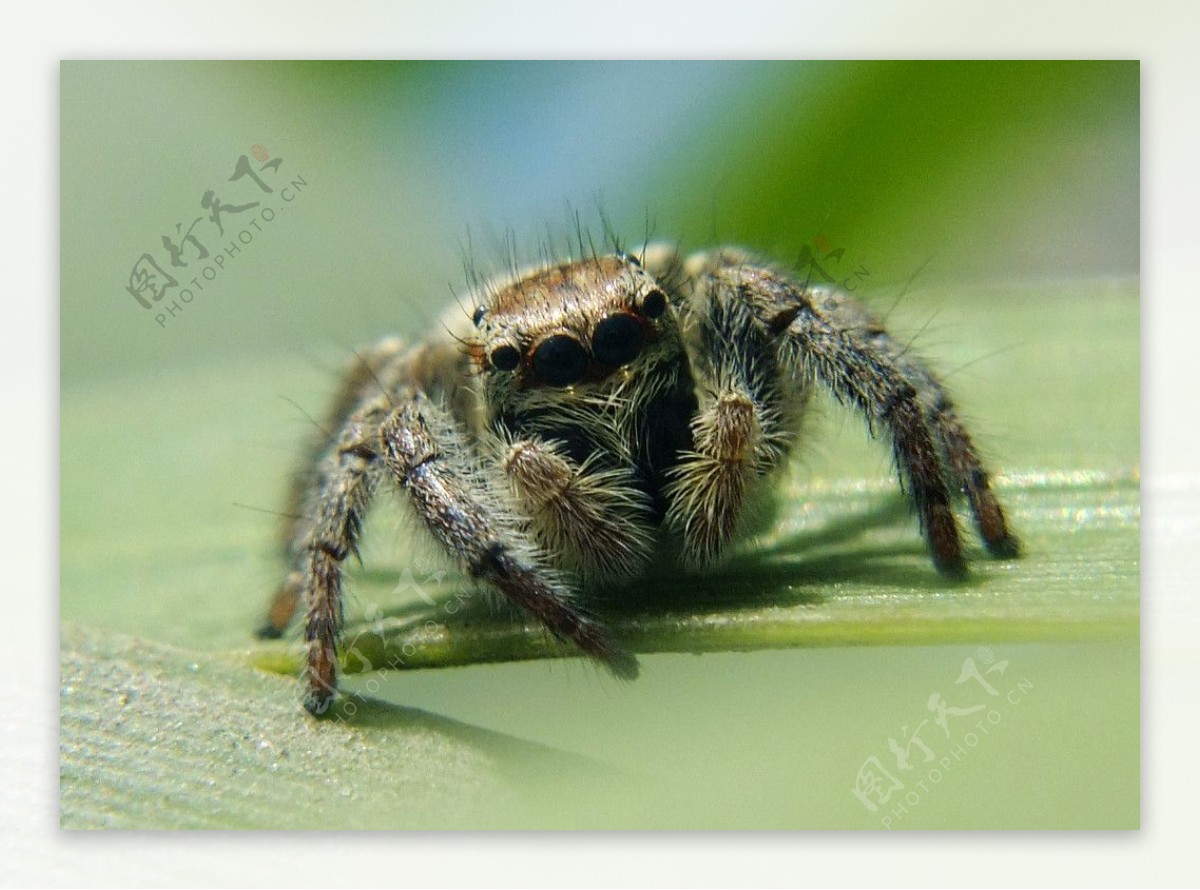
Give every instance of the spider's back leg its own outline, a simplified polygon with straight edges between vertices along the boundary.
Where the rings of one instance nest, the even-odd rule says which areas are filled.
[[[359,351],[343,373],[338,389],[323,422],[319,424],[297,472],[293,474],[285,503],[282,542],[289,564],[294,567],[277,590],[270,603],[264,620],[255,633],[261,638],[278,638],[286,631],[302,602],[304,578],[299,566],[320,505],[320,498],[331,477],[340,472],[336,446],[352,414],[382,397],[404,351],[401,341],[389,337]]]
[[[320,487],[311,501],[312,521],[294,559],[295,568],[287,580],[306,607],[305,638],[308,646],[305,673],[305,707],[314,715],[325,713],[336,689],[337,655],[342,617],[342,562],[356,550],[363,520],[382,470],[378,452],[378,430],[389,406],[386,392],[368,398],[347,418],[333,448],[323,462]]]
[[[829,317],[843,330],[852,330],[890,360],[913,386],[935,436],[952,485],[966,496],[979,534],[990,554],[998,558],[1010,558],[1019,555],[1019,542],[1009,528],[1003,509],[990,485],[989,476],[971,436],[962,422],[944,385],[910,350],[892,338],[879,322],[858,303],[841,292],[830,290],[813,294]]]

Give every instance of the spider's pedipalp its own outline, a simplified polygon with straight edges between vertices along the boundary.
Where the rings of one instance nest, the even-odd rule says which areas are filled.
[[[649,521],[650,505],[645,494],[632,485],[627,472],[578,463],[562,452],[561,444],[528,437],[509,444],[499,462],[531,523],[536,536],[546,551],[560,554],[566,566],[588,580],[628,577],[641,571],[649,557],[653,539]]]
[[[667,521],[682,533],[687,560],[698,566],[712,562],[732,539],[741,521],[748,492],[758,473],[758,456],[764,433],[759,407],[747,392],[731,387],[702,402],[693,423],[694,450],[682,454],[679,462],[670,472],[672,480],[667,490],[670,504]]]
[[[748,517],[744,516],[752,487],[784,462],[796,437],[808,399],[808,387],[781,375],[773,338],[758,325],[751,306],[736,289],[725,286],[720,279],[697,270],[694,257],[687,263],[689,290],[683,310],[700,401],[691,423],[693,445],[671,471],[669,523],[683,533],[685,557],[694,565],[705,565],[718,558]]]

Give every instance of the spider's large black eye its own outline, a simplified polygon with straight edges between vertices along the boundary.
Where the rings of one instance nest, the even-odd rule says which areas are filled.
[[[662,316],[666,310],[667,306],[667,300],[665,294],[659,290],[651,290],[643,299],[641,305],[642,312],[647,318],[656,319]]]
[[[579,341],[568,335],[559,334],[546,339],[537,347],[533,357],[533,368],[539,379],[550,386],[563,387],[571,385],[582,379],[586,373],[588,365],[588,354]]]
[[[492,367],[500,371],[512,371],[516,369],[520,362],[520,353],[515,347],[509,344],[503,344],[494,349],[490,355],[490,360]]]
[[[613,367],[620,367],[627,364],[637,357],[642,347],[644,336],[641,323],[632,315],[626,312],[620,312],[606,317],[596,327],[592,340],[593,354],[598,362]]]

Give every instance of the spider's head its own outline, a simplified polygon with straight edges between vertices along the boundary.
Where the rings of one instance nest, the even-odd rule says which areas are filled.
[[[630,256],[607,256],[539,269],[498,290],[473,315],[476,334],[471,352],[476,371],[488,377],[490,386],[514,393],[544,390],[611,388],[680,348],[674,314],[665,290]]]

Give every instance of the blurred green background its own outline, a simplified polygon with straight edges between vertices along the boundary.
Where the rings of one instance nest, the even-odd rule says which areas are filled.
[[[1135,827],[1138,822],[1138,472],[1139,72],[1137,62],[935,63],[398,63],[70,62],[62,64],[61,409],[62,821],[67,826],[885,827],[1084,827]],[[249,633],[282,570],[275,557],[276,509],[300,446],[352,348],[387,331],[418,338],[464,286],[464,252],[484,270],[500,265],[506,239],[532,259],[542,240],[565,241],[574,212],[601,238],[598,207],[630,244],[655,236],[696,248],[737,242],[787,263],[811,245],[837,276],[865,269],[856,292],[942,371],[995,467],[1028,556],[1010,565],[979,560],[967,589],[944,588],[892,490],[887,452],[838,408],[823,405],[762,566],[697,586],[696,613],[739,620],[736,587],[753,607],[816,626],[831,616],[864,616],[857,641],[911,644],[645,657],[642,680],[624,686],[571,659],[351,677],[345,685],[370,697],[351,720],[316,725],[299,713],[293,682],[248,668]],[[347,605],[352,621],[392,607],[396,575],[423,551],[393,510],[373,522]],[[968,699],[959,671],[983,647],[1008,669],[990,676],[1001,693],[1022,684],[968,749],[965,722],[933,723],[932,694],[955,706]],[[212,258],[246,230],[252,234],[173,317],[155,320],[206,264],[189,241],[176,268],[162,242],[190,229]],[[132,265],[146,252],[181,285],[148,311],[127,292]],[[871,758],[905,785],[874,812],[851,792]],[[888,746],[917,732],[937,757],[905,772]],[[229,209],[219,234],[201,200],[211,190]],[[243,154],[272,193],[232,176]],[[935,785],[927,770],[962,749]]]

